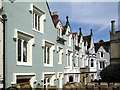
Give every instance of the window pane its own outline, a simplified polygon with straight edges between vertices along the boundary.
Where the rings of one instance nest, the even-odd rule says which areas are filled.
[[[105,68],[105,63],[103,61],[103,68]]]
[[[44,53],[44,63],[46,63],[46,48],[45,46]]]
[[[48,77],[47,82],[50,83],[50,79]]]
[[[37,29],[37,14],[35,14],[35,29]]]
[[[102,68],[102,62],[100,62],[100,68]]]
[[[60,61],[60,50],[58,53],[58,64]]]
[[[46,84],[46,79],[44,79],[44,84]]]
[[[34,12],[33,15],[33,29],[34,27],[34,21],[35,23],[34,18]]]
[[[69,44],[69,36],[68,38],[68,46]]]
[[[49,61],[49,53],[50,55],[49,50],[49,46],[47,49],[47,64],[51,63]]]
[[[23,62],[27,62],[27,42],[25,40],[23,43]]]
[[[101,57],[103,57],[103,52],[101,52]]]
[[[68,54],[68,66],[70,66],[70,54]]]
[[[91,67],[94,67],[93,59],[91,59]]]
[[[73,82],[73,76],[70,76],[69,78],[69,82]]]
[[[18,61],[21,61],[21,41],[22,40],[18,39]]]
[[[40,31],[40,16],[38,16],[38,31]]]

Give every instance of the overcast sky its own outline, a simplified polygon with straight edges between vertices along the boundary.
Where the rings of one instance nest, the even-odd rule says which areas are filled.
[[[60,20],[61,20],[63,25],[65,25],[66,20],[66,16],[69,16],[69,21],[71,26],[72,32],[79,32],[79,28],[81,27],[82,29],[83,35],[87,35],[90,34],[90,30],[91,28],[93,29],[94,41],[97,42],[101,39],[105,40],[103,41],[108,41],[110,38],[109,32],[111,29],[111,20],[115,20],[116,22],[115,21],[116,26],[116,30],[118,30],[118,2],[112,2],[114,0],[110,0],[112,1],[110,2],[79,2],[76,0],[70,0],[73,2],[54,2],[51,0],[47,0],[51,2],[48,2],[51,12],[55,12],[57,11],[59,15]],[[90,0],[85,0],[88,1],[92,1]],[[106,1],[108,0],[103,0]],[[115,0],[116,1],[118,0]],[[74,2],[75,1],[77,2]]]

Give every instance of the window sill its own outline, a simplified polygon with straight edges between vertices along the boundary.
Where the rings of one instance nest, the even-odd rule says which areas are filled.
[[[67,46],[71,48],[71,46],[69,45]]]
[[[33,28],[32,29],[32,30],[41,34],[45,34],[44,33]]]
[[[63,63],[59,63],[57,64],[61,64]]]
[[[18,61],[16,65],[19,66],[32,66],[32,64],[26,63],[20,63]]]
[[[44,67],[54,67],[52,65],[48,64],[44,64]]]
[[[71,66],[67,66],[66,68],[65,66],[65,69],[69,69],[70,67]]]

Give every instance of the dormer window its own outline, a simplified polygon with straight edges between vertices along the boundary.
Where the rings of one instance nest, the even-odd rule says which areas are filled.
[[[57,36],[62,37],[62,28],[61,24],[58,24],[57,28],[58,32],[57,30],[58,34],[59,35]]]

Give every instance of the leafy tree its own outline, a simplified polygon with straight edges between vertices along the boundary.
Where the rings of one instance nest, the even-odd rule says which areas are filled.
[[[108,66],[101,71],[100,74],[102,81],[109,82],[120,82],[120,64],[112,64]]]

